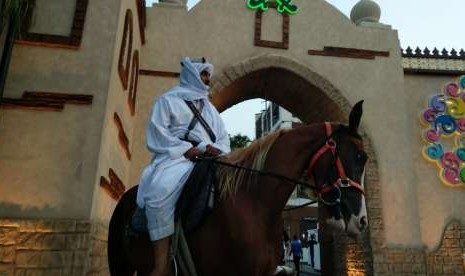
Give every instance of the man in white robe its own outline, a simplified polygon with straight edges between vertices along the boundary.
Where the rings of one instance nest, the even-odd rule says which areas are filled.
[[[174,232],[174,218],[175,206],[187,179],[194,166],[191,160],[198,156],[206,155],[215,156],[230,152],[230,141],[222,120],[217,110],[209,101],[208,93],[210,78],[213,73],[213,67],[210,63],[198,62],[193,62],[188,57],[182,60],[182,68],[180,76],[180,84],[158,98],[153,108],[146,132],[148,149],[155,155],[152,161],[143,171],[137,196],[137,205],[145,210],[147,218],[149,235],[153,243],[156,263],[151,276],[163,276],[168,275],[168,264],[169,238]],[[198,121],[191,130],[187,129],[195,115],[185,101],[191,101],[196,107],[213,132],[216,139],[211,136],[203,125]]]

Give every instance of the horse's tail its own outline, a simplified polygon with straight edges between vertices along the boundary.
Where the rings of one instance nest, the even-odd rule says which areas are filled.
[[[108,262],[111,275],[133,275],[135,271],[134,266],[130,262],[128,256],[128,249],[125,245],[126,236],[125,235],[126,227],[130,220],[136,205],[137,185],[126,192],[119,201],[112,215],[109,226],[107,254],[108,254]]]

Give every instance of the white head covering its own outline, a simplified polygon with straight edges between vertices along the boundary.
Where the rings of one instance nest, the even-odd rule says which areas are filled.
[[[180,75],[180,84],[169,92],[169,95],[177,96],[190,101],[200,99],[206,99],[208,96],[208,92],[209,86],[204,84],[200,77],[200,73],[205,70],[209,72],[212,76],[214,68],[212,64],[208,63],[192,62],[191,59],[186,57],[181,62],[183,66]]]
[[[191,63],[199,73],[199,76],[201,72],[206,71],[212,76],[213,74],[213,65],[209,63],[203,63],[191,62]]]

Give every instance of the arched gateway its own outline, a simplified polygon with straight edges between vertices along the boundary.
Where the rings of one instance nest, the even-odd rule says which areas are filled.
[[[246,59],[227,68],[216,77],[216,82],[212,88],[212,101],[220,112],[242,101],[254,98],[264,98],[280,105],[291,111],[305,123],[309,123],[325,121],[342,121],[347,118],[351,105],[347,100],[329,81],[312,70],[305,65],[287,57],[271,54],[267,54]],[[337,237],[323,233],[321,238],[322,270],[323,275],[347,273],[351,271],[362,271],[368,274],[373,273],[373,259],[370,239],[376,239],[380,237],[370,237],[370,233],[364,233],[361,242],[355,242],[343,236]],[[376,156],[369,137],[364,132],[364,140],[366,144],[366,149],[370,154],[370,161],[367,166],[367,194],[376,194],[379,186],[377,175]],[[372,203],[377,204],[368,198],[367,208],[370,216]],[[358,252],[351,255],[344,254],[349,251]]]
[[[370,0],[361,0],[355,6],[349,19],[324,0],[300,1],[203,0],[188,12],[185,0],[162,0],[152,7],[145,7],[145,0],[81,0],[47,1],[29,1],[20,37],[16,42],[9,40],[11,29],[0,34],[1,64],[9,64],[8,70],[0,70],[1,90],[0,156],[0,275],[35,274],[107,275],[106,240],[109,219],[117,201],[124,191],[137,184],[142,169],[150,160],[145,144],[144,132],[150,110],[157,97],[178,83],[179,62],[183,56],[205,57],[216,66],[211,99],[221,112],[245,100],[259,97],[271,100],[290,110],[306,122],[345,120],[354,102],[364,99],[364,115],[361,126],[369,156],[366,180],[369,229],[358,242],[339,237],[323,237],[323,267],[325,274],[348,275],[463,275],[462,257],[465,252],[465,203],[462,190],[442,185],[437,169],[423,160],[422,151],[424,147],[418,115],[425,110],[424,102],[465,72],[465,51],[401,51],[397,31],[379,21],[380,6]]]

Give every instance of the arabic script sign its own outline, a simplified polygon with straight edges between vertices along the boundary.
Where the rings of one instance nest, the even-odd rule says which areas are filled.
[[[284,14],[282,13],[292,14],[296,14],[298,11],[298,7],[292,4],[293,0],[276,0],[278,13]],[[264,12],[267,12],[269,8],[269,0],[248,0],[247,5],[249,8],[255,10],[260,9]]]
[[[424,126],[422,135],[425,145],[422,152],[424,157],[437,165],[439,173],[439,177],[445,185],[455,187],[465,187],[465,75],[456,80],[445,85],[441,94],[433,95],[429,100],[427,109],[421,114],[421,121]]]

